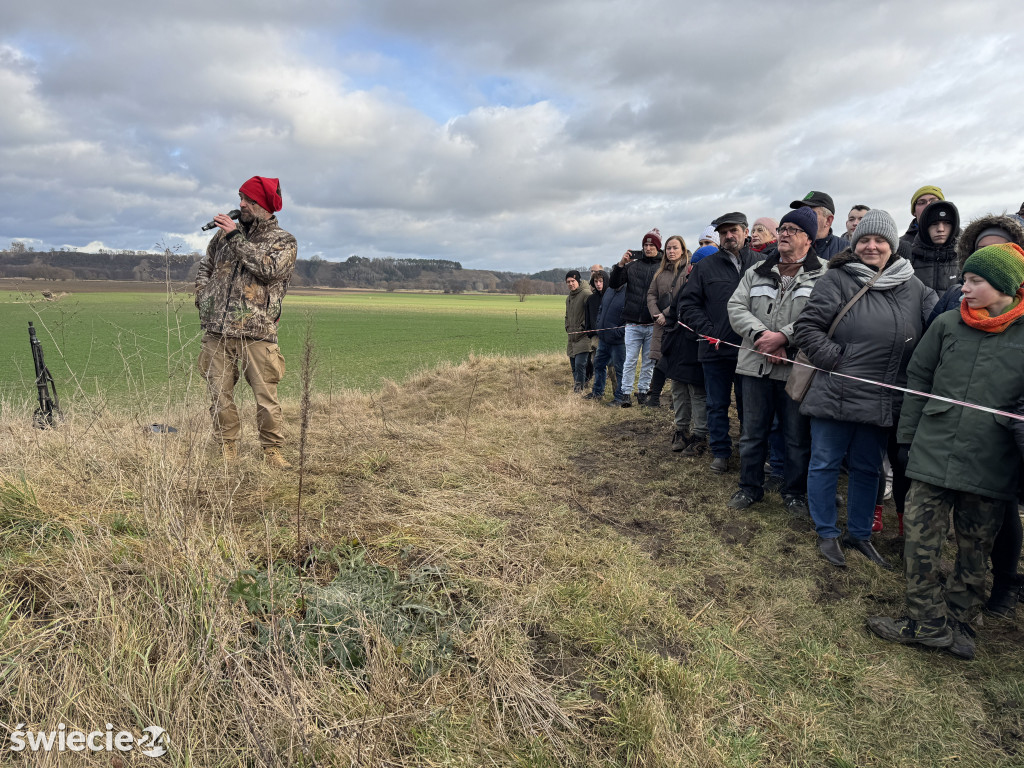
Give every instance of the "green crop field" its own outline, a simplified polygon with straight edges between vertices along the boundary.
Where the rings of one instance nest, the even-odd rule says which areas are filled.
[[[317,364],[314,381],[317,388],[376,390],[385,378],[398,381],[443,361],[460,362],[472,354],[500,353],[518,355],[565,351],[564,296],[529,296],[524,303],[510,295],[464,295],[324,292],[288,295],[278,336],[290,370],[281,386],[284,397],[298,394],[300,354],[307,325],[311,321]],[[159,394],[191,374],[198,351],[200,334],[197,313],[188,295],[153,292],[74,292],[56,301],[45,301],[40,295],[0,291],[0,397],[32,396],[34,374],[27,330],[28,321],[34,321],[61,398],[72,397],[79,389],[90,394],[101,390],[111,399],[142,393]]]

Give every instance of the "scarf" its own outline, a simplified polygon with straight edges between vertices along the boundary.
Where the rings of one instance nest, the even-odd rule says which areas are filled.
[[[904,258],[898,258],[887,267],[870,289],[875,291],[888,290],[908,281],[915,275],[913,267],[909,260]],[[852,273],[862,286],[875,275],[877,270],[859,261],[852,261],[842,265],[848,272]]]
[[[764,251],[767,247],[776,243],[776,240],[772,240],[772,241],[764,243],[758,246],[751,246],[751,250],[759,253]]]
[[[962,301],[960,307],[961,316],[965,323],[971,327],[989,333],[1000,333],[1021,317],[1024,316],[1024,286],[1016,292],[1016,300],[1006,311],[999,315],[991,316],[986,308],[974,309],[969,306],[966,301]]]

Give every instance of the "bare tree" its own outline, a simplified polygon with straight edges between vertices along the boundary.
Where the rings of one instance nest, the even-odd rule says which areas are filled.
[[[527,295],[532,292],[532,281],[526,276],[515,281],[512,286],[514,291],[519,298],[520,302],[524,302]]]

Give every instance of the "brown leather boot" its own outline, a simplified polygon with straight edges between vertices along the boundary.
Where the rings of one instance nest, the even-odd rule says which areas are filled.
[[[280,448],[272,447],[264,448],[264,460],[266,464],[274,468],[283,470],[292,468],[292,466],[283,456]]]

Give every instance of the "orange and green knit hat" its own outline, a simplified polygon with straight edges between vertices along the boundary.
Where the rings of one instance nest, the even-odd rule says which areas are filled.
[[[973,273],[983,278],[997,290],[1006,295],[1015,296],[1024,281],[1024,249],[1014,243],[1004,243],[987,246],[976,251],[967,259],[961,273]]]

